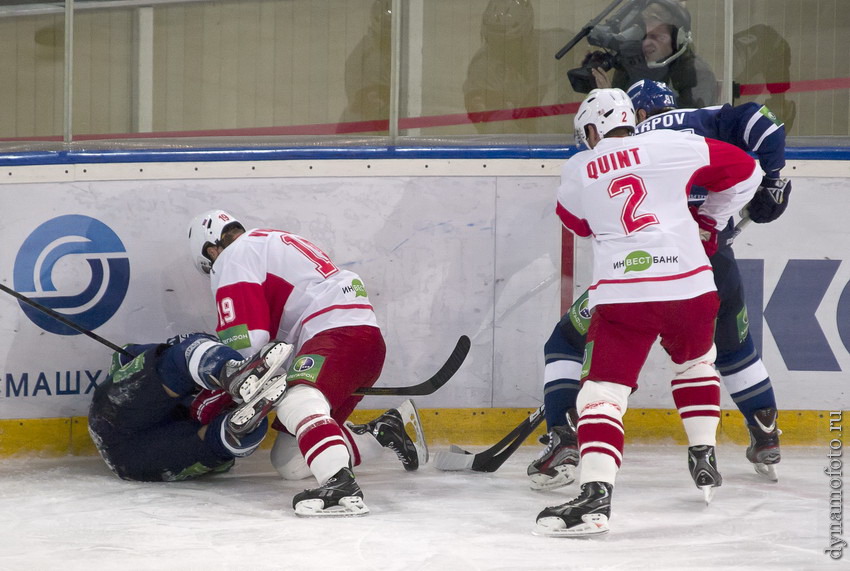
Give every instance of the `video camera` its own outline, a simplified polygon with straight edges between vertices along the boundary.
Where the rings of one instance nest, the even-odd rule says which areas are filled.
[[[666,5],[672,10],[677,9],[671,0],[614,0],[609,6],[587,24],[582,29],[570,42],[555,55],[556,59],[560,59],[585,37],[590,45],[602,48],[587,55],[579,68],[569,70],[567,74],[571,85],[576,92],[587,93],[597,86],[592,73],[592,68],[601,68],[605,71],[615,68],[630,71],[632,76],[650,77],[652,69],[664,66],[683,53],[690,39],[689,25],[691,20],[685,11],[687,22],[675,23],[683,27],[682,44],[678,52],[661,62],[647,63],[643,53],[642,42],[647,32],[642,16],[643,10],[655,3]],[[599,23],[624,2],[627,2],[603,24]],[[678,7],[677,14],[685,9]]]
[[[625,69],[646,66],[642,48],[642,41],[647,32],[641,21],[620,32],[608,25],[594,27],[587,38],[590,45],[604,48],[587,54],[580,67],[568,71],[567,75],[571,85],[576,92],[583,93],[589,93],[596,85],[592,72],[593,68],[598,67],[608,71],[613,68]]]

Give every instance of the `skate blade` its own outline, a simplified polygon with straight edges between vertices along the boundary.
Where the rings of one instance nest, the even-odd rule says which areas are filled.
[[[396,409],[401,416],[405,431],[414,443],[420,467],[427,463],[429,458],[429,453],[417,408],[411,399],[405,401]],[[410,433],[410,427],[413,431],[413,434]]]
[[[295,507],[295,514],[300,517],[354,517],[365,516],[371,512],[359,496],[350,496],[339,499],[339,504],[325,508],[323,500],[318,498],[308,499],[300,501]]]
[[[245,402],[252,401],[258,398],[260,393],[269,384],[269,380],[274,376],[291,355],[294,349],[292,345],[283,343],[279,343],[263,356],[263,365],[266,370],[262,373],[262,377],[258,376],[255,372],[248,376],[240,388],[240,395]]]
[[[699,486],[702,491],[703,491],[704,495],[705,504],[708,505],[710,504],[715,494],[717,487],[715,486]]]
[[[263,359],[264,363],[268,369],[268,372],[275,373],[280,366],[284,364],[291,354],[294,348],[292,345],[285,343],[281,343],[277,345],[266,354]]]
[[[255,429],[259,424],[284,397],[287,386],[285,376],[281,375],[268,380],[263,388],[259,390],[252,401],[244,404],[236,409],[232,415],[229,422],[231,430],[235,436],[241,436]]]
[[[770,481],[774,482],[778,482],[778,475],[774,464],[755,463],[753,466],[756,473],[764,477]]]
[[[560,488],[572,484],[575,480],[575,474],[577,467],[570,465],[562,465],[555,468],[557,474],[553,477],[540,473],[530,476],[531,481],[530,488],[535,491],[545,491]]]
[[[591,538],[606,535],[610,530],[608,523],[608,517],[603,514],[587,514],[582,517],[582,523],[575,525],[570,528],[566,528],[564,521],[560,518],[554,516],[550,517],[541,518],[532,532],[534,535],[550,537]]]

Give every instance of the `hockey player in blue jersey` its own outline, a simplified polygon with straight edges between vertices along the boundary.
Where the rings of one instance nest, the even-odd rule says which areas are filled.
[[[785,127],[765,106],[756,103],[717,106],[699,109],[676,109],[675,94],[663,83],[642,79],[631,86],[627,91],[634,105],[638,122],[636,134],[655,129],[687,130],[703,136],[731,143],[755,155],[764,173],[761,185],[746,210],[750,220],[757,223],[767,223],[777,219],[787,207],[792,184],[779,176],[784,165]],[[757,472],[773,481],[777,480],[775,465],[780,461],[779,430],[776,425],[777,407],[771,381],[750,334],[741,277],[732,248],[734,225],[731,219],[718,234],[718,251],[710,257],[721,302],[716,325],[717,367],[727,390],[745,418],[751,441],[745,454]],[[544,401],[548,433],[543,438],[546,447],[528,468],[532,489],[552,489],[572,483],[579,458],[575,429],[575,403],[579,388],[585,340],[590,317],[586,309],[587,295],[585,291],[562,318],[545,344]],[[689,201],[698,205],[705,195],[694,188]]]
[[[95,390],[88,417],[89,433],[106,465],[122,479],[137,481],[178,481],[229,470],[235,458],[249,455],[259,446],[268,429],[267,416],[284,395],[286,388],[285,374],[278,372],[292,352],[291,345],[276,341],[269,343],[248,360],[210,334],[194,333],[174,337],[162,344],[127,344],[121,353],[116,352],[106,379]],[[233,406],[222,406],[218,393],[226,392],[234,398],[226,401]]]

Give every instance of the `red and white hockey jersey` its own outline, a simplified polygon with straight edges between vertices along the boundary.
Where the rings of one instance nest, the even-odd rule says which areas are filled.
[[[211,284],[218,310],[218,333],[221,340],[247,357],[273,338],[295,345],[296,349],[319,332],[338,327],[363,325],[379,327],[363,282],[357,274],[337,267],[323,251],[303,237],[280,230],[255,229],[247,232],[222,251],[212,267]]]
[[[687,208],[687,195],[692,184],[706,188],[710,193],[699,211],[724,224],[748,203],[761,180],[761,173],[751,157],[733,145],[684,132],[652,131],[635,136],[603,138],[594,149],[578,153],[563,165],[558,196],[557,212],[564,225],[579,236],[593,237],[593,283],[589,289],[589,305],[688,299],[716,289],[710,264],[702,246],[697,225]]]

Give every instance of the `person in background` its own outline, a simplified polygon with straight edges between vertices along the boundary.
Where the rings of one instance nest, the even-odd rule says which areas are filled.
[[[643,61],[615,67],[611,78],[602,68],[594,67],[593,74],[598,88],[614,87],[625,90],[638,80],[647,79],[665,82],[674,91],[682,107],[703,107],[713,105],[718,101],[718,87],[716,77],[706,62],[694,52],[691,28],[691,16],[687,9],[676,0],[650,0],[640,14],[646,33],[641,43]]]
[[[635,113],[630,98],[620,89],[595,89],[585,98],[575,116],[576,141],[589,147],[568,160],[562,168],[556,211],[564,226],[578,236],[593,239],[593,279],[588,298],[590,317],[577,402],[577,424],[581,493],[571,501],[544,509],[537,516],[535,534],[572,537],[606,534],[615,479],[623,459],[625,428],[623,421],[630,394],[636,389],[639,372],[657,338],[673,362],[672,394],[688,438],[688,466],[693,479],[709,501],[722,480],[716,462],[714,447],[720,412],[719,378],[714,368],[714,326],[719,300],[708,258],[716,251],[718,229],[750,200],[761,178],[753,159],[733,145],[687,133],[652,131],[635,135]],[[709,193],[698,211],[688,209],[687,196],[690,185],[704,186]]]
[[[535,29],[535,14],[532,0],[490,0],[482,14],[481,25],[482,44],[469,62],[463,88],[465,107],[471,121],[479,133],[495,134],[543,132],[550,123],[556,129],[555,123],[539,116],[539,107],[545,103],[548,96],[559,101],[568,96],[560,79],[565,71],[560,68],[565,64],[553,59],[550,55],[567,31],[559,28]]]
[[[387,128],[377,124],[388,121],[390,112],[391,41],[391,23],[392,17],[391,0],[374,0],[370,9],[370,17],[368,30],[346,59],[344,83],[347,103],[340,118],[337,133],[346,133],[369,131],[386,132]],[[372,123],[374,127],[360,125],[356,123]]]
[[[337,266],[323,250],[302,236],[276,229],[246,229],[235,217],[219,209],[196,216],[189,228],[190,252],[199,270],[209,275],[218,313],[217,331],[221,341],[244,355],[254,352],[275,337],[294,346],[294,357],[286,375],[288,390],[277,406],[274,426],[279,429],[272,451],[272,463],[284,479],[300,479],[313,475],[320,486],[300,492],[292,500],[296,515],[306,516],[366,515],[369,511],[351,468],[389,448],[396,453],[407,470],[415,470],[429,459],[416,407],[410,400],[363,425],[344,424],[362,397],[354,394],[358,388],[373,386],[382,370],[387,349],[363,280],[356,274]]]
[[[750,329],[741,275],[733,249],[734,222],[730,219],[724,223],[720,233],[718,250],[710,259],[721,302],[714,337],[718,354],[715,362],[727,390],[743,416],[750,435],[750,443],[745,454],[757,473],[777,482],[776,464],[781,460],[777,405],[771,380],[755,346]],[[756,156],[763,172],[761,183],[746,209],[749,219],[757,223],[769,223],[779,218],[787,208],[792,187],[790,182],[780,176],[785,164],[785,128],[773,113],[763,105],[751,103],[736,106],[726,105],[702,109],[677,109],[675,96],[666,84],[642,79],[630,87],[628,93],[636,111],[638,133],[659,129],[682,130],[730,143]],[[555,328],[545,347],[544,399],[548,431],[545,448],[528,468],[532,489],[552,489],[571,483],[578,458],[574,425],[576,395],[579,387],[579,373],[589,318],[586,307],[587,293],[577,299]],[[689,198],[692,206],[699,206],[706,196],[704,189],[693,189]]]

